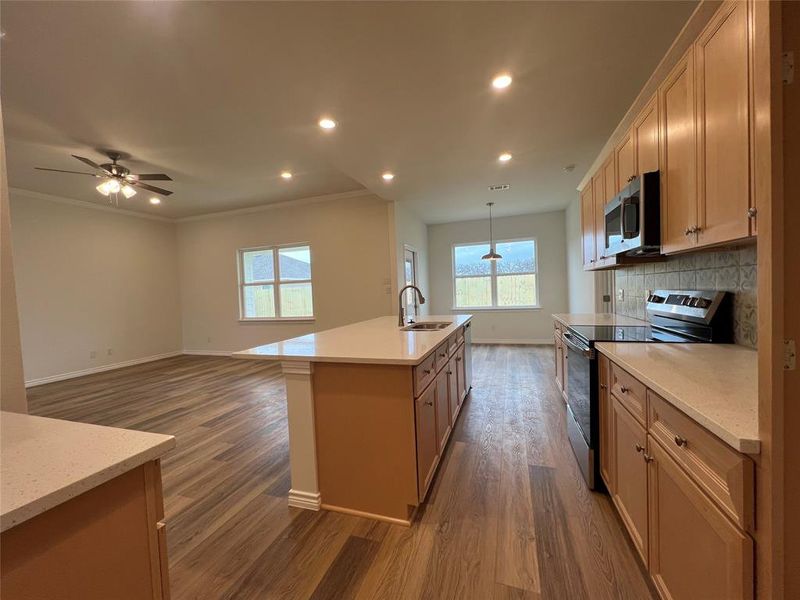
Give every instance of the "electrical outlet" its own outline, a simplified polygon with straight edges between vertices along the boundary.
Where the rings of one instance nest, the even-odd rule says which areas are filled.
[[[90,359],[96,359],[96,355],[97,355],[96,351],[90,351]]]
[[[624,301],[624,299],[625,293],[624,288],[619,288],[617,291],[617,301]]]

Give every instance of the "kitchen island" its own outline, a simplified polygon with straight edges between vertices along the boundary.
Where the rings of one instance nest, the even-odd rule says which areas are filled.
[[[313,510],[326,509],[409,525],[417,507],[424,501],[462,405],[469,392],[471,378],[470,315],[420,317],[417,324],[400,328],[396,317],[387,316],[233,353],[233,357],[254,360],[280,361],[286,381],[291,482],[288,501],[291,506]],[[429,329],[408,330],[415,326]]]

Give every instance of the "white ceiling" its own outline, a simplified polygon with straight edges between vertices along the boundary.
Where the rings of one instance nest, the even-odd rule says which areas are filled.
[[[166,172],[176,180],[163,186],[176,192],[157,207],[148,206],[146,192],[120,204],[126,208],[176,218],[366,188],[385,198],[403,202],[429,223],[485,217],[485,202],[494,199],[498,216],[562,208],[575,196],[576,185],[697,3],[693,2],[640,2],[378,3],[20,2],[3,0],[0,10],[3,31],[1,84],[10,186],[87,201],[105,202],[89,177],[36,171],[35,166],[85,171],[70,153],[102,161],[96,149],[113,148],[132,155],[124,164],[136,172]],[[501,70],[513,73],[515,83],[500,94],[490,88],[490,79]],[[321,115],[334,115],[340,127],[326,134],[315,124]],[[487,185],[510,182],[511,191],[489,194]],[[512,162],[501,166],[495,158],[504,150],[514,154]],[[379,176],[387,168],[397,174],[389,186]],[[288,183],[278,176],[284,168],[296,175]],[[562,171],[570,163],[577,165],[572,174]]]

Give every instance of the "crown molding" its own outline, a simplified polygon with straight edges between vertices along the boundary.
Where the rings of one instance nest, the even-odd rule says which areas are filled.
[[[191,216],[175,219],[174,221],[178,223],[182,223],[207,220],[219,218],[224,218],[237,215],[249,214],[278,209],[346,199],[370,196],[385,202],[388,202],[368,189],[362,189],[353,191],[329,194],[271,203],[264,204],[256,206]]]
[[[113,207],[99,204],[88,201],[78,200],[70,198],[29,190],[23,188],[9,187],[9,196],[19,195],[31,198],[96,210],[103,211],[115,214],[163,222],[175,222],[170,218]]]

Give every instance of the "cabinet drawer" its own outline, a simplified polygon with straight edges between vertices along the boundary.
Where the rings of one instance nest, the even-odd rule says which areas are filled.
[[[459,345],[457,332],[454,332],[448,339],[447,343],[449,356],[452,356],[456,351]]]
[[[561,323],[557,321],[554,321],[554,328],[555,334],[559,337],[560,337],[563,329]]]
[[[646,389],[644,385],[622,368],[612,362],[610,365],[610,391],[633,415],[644,427],[646,424]]]
[[[435,355],[435,369],[437,372],[443,368],[447,363],[449,359],[450,355],[449,350],[449,341],[445,341],[437,347],[434,353]]]
[[[649,430],[653,438],[659,441],[669,455],[673,458],[687,471],[689,475],[719,506],[733,521],[746,531],[753,531],[754,479],[754,465],[752,460],[734,450],[655,393],[648,390],[649,410]]]
[[[464,329],[464,327],[460,327],[456,332],[456,346],[457,346],[463,343],[465,338]]]
[[[425,389],[434,378],[436,373],[436,352],[433,352],[418,365],[413,369],[414,375],[414,391],[415,397],[418,397]]]

